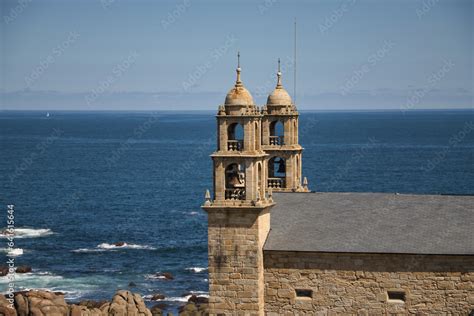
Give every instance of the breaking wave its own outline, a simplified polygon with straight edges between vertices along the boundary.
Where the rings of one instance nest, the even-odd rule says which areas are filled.
[[[6,253],[6,255],[10,257],[14,257],[18,256],[23,255],[24,252],[22,248],[0,248],[0,252],[2,252]]]
[[[16,228],[14,229],[14,233],[13,235],[9,233],[6,229],[1,229],[0,232],[0,238],[14,237],[15,238],[34,238],[47,236],[53,234],[53,232],[49,229],[44,229],[22,228]]]
[[[146,245],[131,244],[125,243],[120,243],[112,244],[106,243],[102,243],[93,248],[82,248],[74,250],[72,250],[73,252],[80,253],[96,252],[111,251],[125,249],[151,250],[155,250],[156,248]]]
[[[196,273],[200,273],[207,270],[207,268],[201,267],[189,267],[191,268],[186,268],[186,270],[191,271]]]

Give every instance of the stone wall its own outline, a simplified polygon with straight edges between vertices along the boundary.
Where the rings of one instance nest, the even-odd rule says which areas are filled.
[[[254,207],[250,208],[234,208],[222,209],[205,208],[208,213],[208,242],[209,264],[209,289],[210,293],[209,308],[211,315],[264,315],[264,284],[263,255],[262,248],[269,229],[269,207],[260,208]]]
[[[265,279],[265,310],[267,315],[334,315],[338,314],[373,315],[404,315],[408,314],[425,315],[468,315],[474,308],[474,256],[401,255],[391,254],[344,254],[264,251]],[[405,302],[397,298],[387,299],[388,291],[397,293],[405,292]],[[312,290],[310,297],[296,296],[295,289]],[[308,291],[302,294],[308,295]]]

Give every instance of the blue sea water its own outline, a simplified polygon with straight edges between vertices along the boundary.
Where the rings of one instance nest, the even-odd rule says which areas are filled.
[[[148,300],[150,294],[161,293],[167,296],[166,302],[173,308],[182,303],[190,292],[206,294],[208,290],[207,275],[207,217],[200,208],[205,190],[212,187],[212,173],[209,155],[215,148],[215,113],[207,112],[178,113],[166,112],[51,112],[48,118],[44,112],[0,112],[0,142],[1,148],[0,171],[0,227],[6,227],[7,204],[15,204],[15,225],[24,238],[16,238],[16,246],[24,253],[15,257],[16,265],[31,265],[34,273],[17,276],[16,289],[44,288],[65,292],[68,300],[93,299],[110,299],[117,289],[130,289],[141,294]],[[356,191],[452,194],[474,194],[474,111],[457,111],[369,112],[302,112],[300,119],[300,142],[305,149],[303,157],[303,174],[308,178],[311,189],[319,191]],[[0,265],[7,260],[5,239],[0,239]],[[171,272],[175,277],[172,281],[152,277],[156,272]],[[0,276],[0,292],[7,291],[7,279]],[[113,247],[114,242],[126,242],[126,247]]]

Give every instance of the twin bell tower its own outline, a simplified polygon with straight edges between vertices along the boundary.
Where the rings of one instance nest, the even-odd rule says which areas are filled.
[[[243,84],[241,79],[240,54],[238,54],[237,78],[234,86],[227,94],[224,105],[219,106],[217,116],[217,150],[211,155],[213,162],[213,197],[207,192],[203,208],[208,214],[208,243],[209,261],[210,307],[211,314],[231,314],[236,311],[247,312],[251,314],[263,315],[264,298],[263,261],[263,245],[270,229],[270,209],[274,204],[272,192],[308,192],[307,181],[303,179],[301,162],[303,149],[298,142],[298,113],[296,107],[287,91],[283,87],[279,60],[276,87],[268,97],[266,105],[260,108],[256,106],[250,93]]]

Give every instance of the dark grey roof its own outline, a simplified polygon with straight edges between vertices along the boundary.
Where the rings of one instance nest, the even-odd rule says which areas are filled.
[[[422,195],[388,194],[382,193],[274,193],[275,205],[271,211],[271,229],[263,250],[326,252],[430,254],[474,254],[474,196]]]

